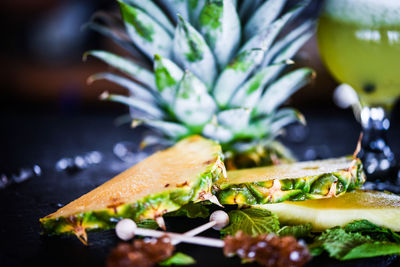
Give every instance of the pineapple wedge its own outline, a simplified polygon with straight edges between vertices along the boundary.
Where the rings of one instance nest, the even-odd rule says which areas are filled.
[[[362,164],[360,160],[349,157],[342,157],[342,158],[286,164],[275,166],[236,170],[228,172],[228,180],[218,183],[219,191],[217,196],[221,204],[251,205],[282,202],[288,200],[300,201],[301,200],[327,198],[337,196],[361,186],[365,180],[365,176],[362,170]]]
[[[123,218],[131,218],[138,222],[147,219],[152,219],[162,223],[162,214],[176,210],[187,203],[212,199],[211,189],[214,182],[225,176],[225,169],[223,164],[221,147],[213,141],[197,136],[192,136],[181,141],[169,149],[156,153],[148,158],[72,202],[40,220],[46,234],[74,233],[83,243],[87,241],[86,229],[106,229],[114,227],[117,221]]]
[[[357,190],[342,195],[342,196],[335,198],[302,201],[298,202],[286,202],[273,204],[257,205],[257,207],[268,209],[278,215],[280,222],[287,224],[293,224],[312,223],[314,231],[320,231],[337,226],[344,226],[352,221],[365,219],[377,225],[391,229],[394,231],[400,231],[400,196],[394,194],[376,191],[361,190]]]

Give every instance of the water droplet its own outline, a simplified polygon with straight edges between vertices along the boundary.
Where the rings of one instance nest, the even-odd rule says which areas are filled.
[[[21,168],[18,175],[13,175],[13,180],[14,182],[19,183],[23,182],[35,176],[35,175],[32,169],[30,168]]]
[[[3,174],[1,174],[0,177],[0,189],[4,189],[5,188],[10,184],[10,180],[7,175]]]
[[[363,186],[362,185],[362,189],[371,190],[375,190],[376,186],[376,184],[372,182],[367,182],[369,181],[365,182]]]
[[[308,132],[307,127],[299,123],[295,124],[293,124],[288,126],[286,132],[286,137],[289,141],[298,143],[302,142],[307,138],[308,134]]]
[[[247,256],[247,258],[254,258],[256,254],[254,251],[250,251]]]
[[[386,189],[384,188],[388,187],[383,183],[378,183],[376,187],[376,189],[382,191]]]
[[[34,165],[33,168],[32,168],[35,175],[36,176],[41,176],[42,174],[42,170],[40,166],[38,165]]]
[[[237,255],[242,258],[246,257],[245,256],[245,252],[244,249],[241,248],[237,250]]]
[[[301,239],[299,240],[298,241],[299,245],[304,246],[306,246],[306,244],[305,240]]]
[[[313,146],[308,148],[304,153],[304,159],[307,160],[314,160],[325,159],[331,157],[331,152],[330,148],[326,145],[321,145],[317,146]]]
[[[57,160],[56,166],[56,170],[59,171],[64,171],[68,169],[73,167],[74,165],[73,159],[69,158],[63,158],[58,161]]]
[[[300,259],[300,255],[298,251],[294,251],[290,253],[290,260],[294,261],[298,261]]]
[[[138,145],[132,142],[124,141],[120,142],[119,142],[114,146],[113,151],[116,156],[122,161],[132,163],[137,161],[137,157],[140,152],[139,151]]]
[[[267,245],[267,243],[263,241],[261,241],[257,243],[257,246],[261,248],[265,248]]]
[[[84,157],[80,156],[76,156],[73,161],[73,167],[74,167],[80,170],[87,168],[88,165]]]
[[[98,164],[102,161],[103,157],[102,153],[98,151],[93,151],[89,152],[84,156],[87,163],[90,164]]]
[[[57,209],[62,207],[65,206],[61,203],[50,203],[52,207]]]
[[[308,148],[304,153],[304,159],[307,160],[313,160],[317,158],[317,154],[314,148]]]

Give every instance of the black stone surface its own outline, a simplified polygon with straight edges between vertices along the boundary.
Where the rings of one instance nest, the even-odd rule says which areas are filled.
[[[99,185],[123,170],[129,167],[113,155],[112,148],[116,142],[129,140],[138,141],[141,135],[141,130],[133,130],[126,126],[118,127],[114,126],[114,120],[118,114],[112,112],[107,113],[95,111],[72,115],[43,112],[27,112],[19,113],[3,112],[2,116],[0,173],[8,174],[17,172],[19,168],[36,164],[41,166],[43,174],[19,184],[14,184],[0,191],[0,266],[104,266],[106,257],[111,249],[119,242],[112,231],[89,233],[90,246],[84,247],[74,236],[48,237],[39,235],[41,231],[38,219],[50,213]],[[360,128],[354,120],[351,112],[331,109],[304,112],[308,122],[306,134],[301,142],[282,139],[291,148],[300,159],[315,155],[315,150],[322,157],[333,157],[352,153],[358,138]],[[176,249],[192,256],[197,260],[197,266],[241,266],[238,258],[228,259],[224,257],[221,250],[210,248],[181,244]],[[83,154],[96,149],[104,154],[104,160],[99,164],[73,174],[55,171],[55,164],[59,158]],[[337,261],[324,256],[312,260],[308,266],[400,266],[399,257],[384,257],[344,262]],[[168,218],[167,227],[170,231],[183,232],[203,223],[203,219]],[[389,138],[395,152],[400,153],[400,127],[398,117],[395,116]],[[218,237],[218,232],[209,229],[204,235]],[[312,146],[314,152],[307,151]]]

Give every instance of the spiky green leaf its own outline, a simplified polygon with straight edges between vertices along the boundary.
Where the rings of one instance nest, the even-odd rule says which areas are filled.
[[[303,115],[297,110],[292,108],[285,108],[278,110],[273,116],[273,118],[270,126],[271,132],[276,132],[280,130],[284,127],[292,123],[297,122],[301,122],[299,123],[305,124],[305,120]]]
[[[136,57],[143,57],[140,53],[131,43],[129,38],[124,30],[125,29],[122,29],[110,26],[105,26],[99,23],[92,21],[90,21],[83,26],[83,29],[88,28],[101,34],[109,38],[115,43],[126,50],[128,52],[132,55]]]
[[[174,109],[176,117],[195,132],[201,132],[202,127],[209,121],[216,110],[216,105],[212,97],[208,94],[206,86],[194,75],[190,72],[186,71],[182,79],[179,83],[178,88],[177,95],[175,100]]]
[[[250,18],[246,24],[244,29],[244,33],[245,39],[248,39],[255,35],[267,27],[278,17],[286,2],[286,0],[269,0],[264,2]]]
[[[147,102],[145,102],[142,100],[136,99],[132,97],[129,97],[121,95],[109,94],[105,92],[101,95],[101,99],[106,100],[122,103],[129,106],[144,112],[152,117],[152,118],[157,119],[162,119],[166,118],[166,114],[157,106]]]
[[[221,70],[229,63],[238,47],[241,35],[240,22],[239,18],[236,12],[236,8],[233,4],[232,0],[207,0],[206,4],[201,12],[199,19],[199,28],[213,52]]]
[[[191,24],[192,25],[196,28],[198,28],[199,24],[199,17],[202,10],[207,0],[188,0],[188,4],[189,14],[190,19],[189,20]]]
[[[189,20],[189,12],[188,7],[187,0],[159,0],[159,1],[163,7],[167,10],[169,14],[176,23],[178,20],[177,14],[178,15],[182,16],[185,20]]]
[[[229,103],[230,107],[241,107],[250,109],[254,107],[259,99],[263,91],[265,86],[275,78],[278,71],[282,69],[287,63],[282,63],[280,64],[272,65],[261,69],[250,78],[241,86],[239,88],[234,95]]]
[[[155,81],[154,74],[150,71],[143,67],[128,59],[114,54],[109,52],[98,50],[91,50],[84,54],[83,58],[85,61],[88,55],[92,56],[97,58],[103,61],[113,67],[127,74],[136,80],[146,85],[150,88],[155,90],[156,86],[155,85]]]
[[[151,17],[156,21],[165,29],[166,29],[171,36],[174,34],[174,28],[175,28],[169,19],[165,14],[153,1],[131,0],[123,0],[129,4],[137,7],[144,11],[145,13]]]
[[[242,22],[243,21],[244,21],[253,14],[256,9],[263,3],[263,0],[250,0],[245,1],[242,1],[240,6],[239,9],[239,16]]]
[[[146,102],[148,102],[154,104],[158,102],[157,98],[147,89],[137,83],[133,82],[133,81],[122,76],[118,75],[108,72],[104,72],[102,73],[98,73],[93,75],[88,78],[88,83],[91,83],[98,80],[104,79],[115,83],[125,88],[135,97],[141,99]]]
[[[179,82],[183,76],[183,72],[175,63],[168,59],[163,57],[156,54],[154,58],[154,70],[157,88],[160,94],[162,99],[172,108],[174,102],[177,90],[177,86]]]
[[[262,65],[265,66],[269,64],[275,58],[277,59],[273,62],[279,62],[291,58],[313,34],[315,24],[315,20],[307,20],[299,26],[290,32],[286,36],[275,43],[266,53],[266,55]]]
[[[157,134],[146,134],[140,143],[140,148],[143,149],[147,147],[154,146],[159,146],[168,147],[173,145],[174,143],[172,140],[168,139],[164,136],[161,136]]]
[[[182,125],[177,123],[159,120],[143,120],[138,122],[150,127],[158,131],[171,139],[176,141],[191,134],[191,131],[186,127]]]
[[[291,72],[285,75],[278,80],[271,84],[265,91],[260,100],[256,106],[253,110],[253,115],[258,116],[264,114],[268,114],[272,112],[277,108],[290,96],[299,89],[311,81],[311,80],[315,75],[314,71],[308,68],[302,68]]]
[[[257,139],[258,138],[263,138],[267,136],[269,137],[273,134],[272,133],[270,126],[272,121],[272,116],[265,116],[267,117],[260,118],[252,121],[247,128],[246,127],[242,133],[243,138],[244,137],[253,138]]]
[[[218,125],[214,123],[207,123],[203,128],[202,135],[213,140],[219,141],[219,142],[223,143],[227,143],[233,140],[234,138],[234,134],[230,130],[225,127],[221,125]]]
[[[313,32],[309,32],[302,35],[302,36],[291,43],[286,47],[285,47],[283,51],[278,54],[277,54],[275,58],[274,57],[272,63],[280,62],[280,61],[292,58],[297,52],[304,44],[304,43],[308,41],[313,34]]]
[[[216,76],[217,71],[215,59],[211,51],[206,42],[200,33],[185,20],[181,16],[176,29],[176,33],[174,39],[173,52],[175,60],[182,66],[196,75],[199,79],[205,83],[208,88],[211,88]]]
[[[238,54],[235,58],[223,71],[218,78],[213,92],[215,98],[219,106],[222,108],[226,107],[228,105],[229,101],[236,90],[249,76],[254,69],[260,64],[262,60],[264,55],[264,51],[260,49],[253,49],[249,51],[244,51]]]
[[[238,134],[239,134],[247,128],[249,124],[250,118],[250,110],[242,108],[238,108],[236,109],[232,109],[223,111],[219,113],[218,112],[217,119],[218,123],[228,129],[233,133],[237,135]]]
[[[275,39],[287,23],[300,13],[303,7],[304,6],[300,5],[292,9],[286,13],[281,17],[273,22],[273,23],[262,29],[255,35],[250,38],[241,48],[240,51],[245,51],[250,49],[257,48],[263,49],[266,51],[268,50]]]
[[[140,9],[134,7],[127,4],[121,0],[118,0],[120,7],[123,20],[128,34],[133,42],[148,58],[153,58],[154,54],[159,54],[163,56],[169,57],[170,55],[172,44],[172,38],[164,28],[158,24],[155,20]]]

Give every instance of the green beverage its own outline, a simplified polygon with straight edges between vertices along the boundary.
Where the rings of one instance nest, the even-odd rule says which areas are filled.
[[[327,0],[319,21],[317,35],[320,54],[325,64],[338,81],[351,85],[357,92],[366,106],[379,106],[390,107],[400,95],[400,0]]]

